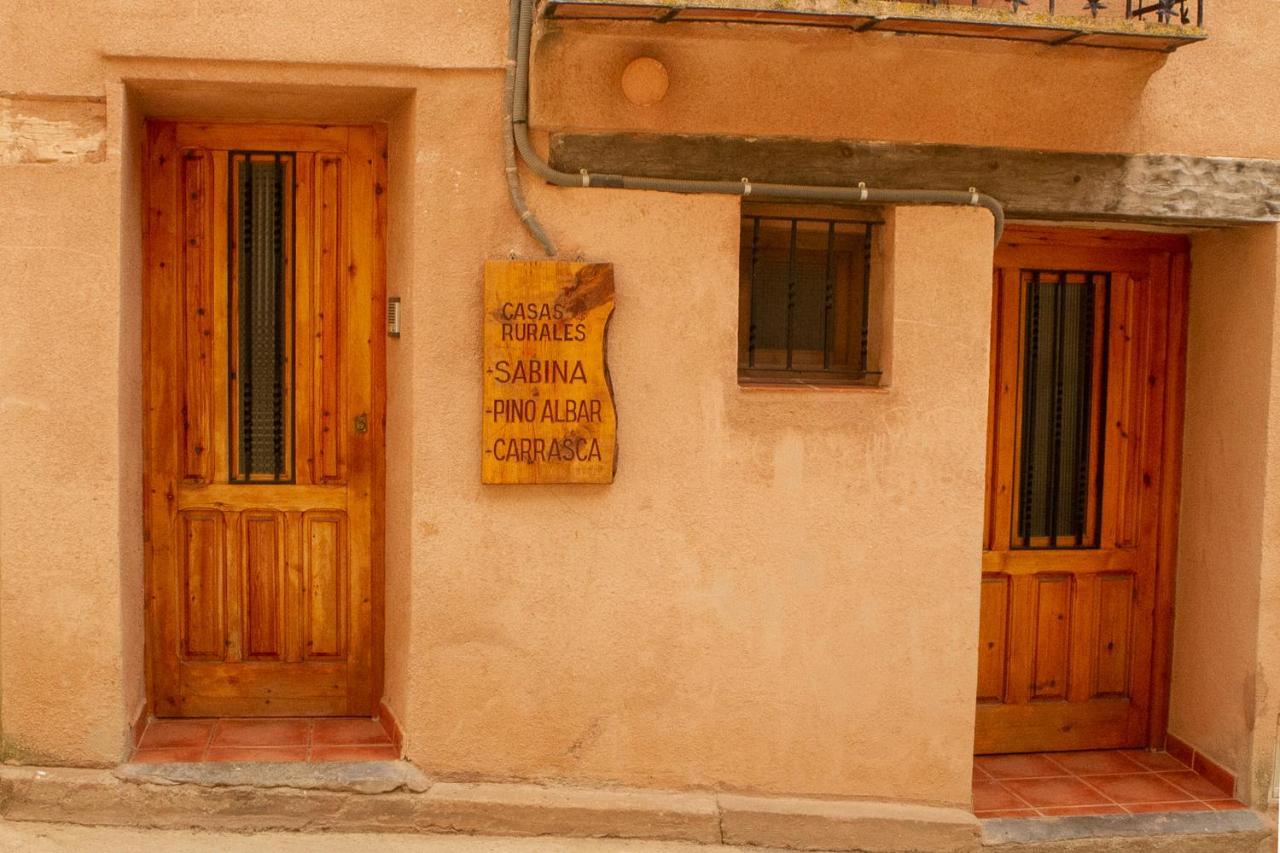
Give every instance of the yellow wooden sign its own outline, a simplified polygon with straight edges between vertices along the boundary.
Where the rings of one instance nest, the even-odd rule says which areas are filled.
[[[482,482],[487,484],[612,483],[616,459],[616,417],[605,353],[606,330],[614,308],[613,265],[541,261],[488,261],[485,270]]]

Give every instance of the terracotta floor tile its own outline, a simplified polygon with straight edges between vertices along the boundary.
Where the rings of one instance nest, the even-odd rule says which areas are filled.
[[[1081,777],[1087,782],[1100,790],[1117,803],[1126,804],[1159,803],[1194,800],[1193,796],[1155,774],[1147,773],[1126,775]]]
[[[206,748],[202,746],[180,746],[164,747],[136,750],[130,760],[130,763],[140,764],[163,763],[196,763],[201,762]]]
[[[400,757],[394,746],[340,746],[316,744],[312,746],[310,760],[314,762],[347,761],[373,761],[396,760]]]
[[[1039,809],[1040,815],[1054,817],[1069,816],[1113,814],[1125,814],[1124,808],[1118,805],[1089,805],[1087,806],[1063,807],[1047,807]]]
[[[1229,798],[1232,792],[1222,790],[1207,779],[1191,771],[1187,770],[1179,772],[1167,772],[1158,774],[1160,778],[1173,784],[1198,799],[1213,800]]]
[[[1184,801],[1182,802],[1175,802],[1128,804],[1124,807],[1127,812],[1133,814],[1171,812],[1200,811],[1210,810],[1210,806],[1200,801]]]
[[[1068,775],[1067,771],[1044,754],[1016,755],[978,756],[974,762],[994,779],[1010,779],[1064,776]]]
[[[1145,768],[1119,751],[1058,752],[1053,755],[1053,761],[1062,766],[1073,774],[1082,776],[1089,775],[1130,773],[1144,772]]]
[[[973,764],[973,781],[983,781],[990,780],[992,777],[975,761]]]
[[[1190,769],[1176,758],[1165,752],[1155,752],[1144,750],[1126,750],[1121,753],[1151,771],[1180,771]]]
[[[203,747],[207,744],[214,721],[210,720],[153,720],[147,726],[139,743],[139,749],[148,749],[174,747]]]
[[[1036,810],[1032,809],[1006,809],[1008,810],[975,811],[975,817],[982,819],[1011,818],[1031,818],[1040,816]]]
[[[267,747],[209,747],[205,760],[216,762],[305,762],[308,757],[308,746],[303,745]]]
[[[336,745],[390,745],[391,741],[381,723],[371,719],[331,718],[331,719],[315,719],[312,738],[313,744]]]
[[[1026,809],[1030,806],[999,783],[994,781],[976,781],[973,786],[973,802],[975,811],[986,811],[1020,809]]]
[[[1230,800],[1210,800],[1206,801],[1209,806],[1216,811],[1237,810],[1242,810],[1248,807],[1237,800],[1232,799]]]
[[[210,747],[229,747],[304,746],[309,743],[311,731],[311,721],[304,719],[259,720],[243,719],[218,720],[210,743]]]
[[[1006,780],[1003,784],[1016,795],[1037,808],[1109,804],[1109,799],[1079,779],[1071,777],[1057,778],[1027,779]]]

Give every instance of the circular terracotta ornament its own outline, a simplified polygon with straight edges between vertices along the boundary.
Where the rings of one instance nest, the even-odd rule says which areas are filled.
[[[623,91],[628,100],[638,106],[650,106],[662,100],[668,91],[669,77],[666,67],[659,61],[651,57],[639,57],[628,64],[623,73],[621,83]]]

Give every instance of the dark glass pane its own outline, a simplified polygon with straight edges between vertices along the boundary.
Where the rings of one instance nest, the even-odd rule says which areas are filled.
[[[1021,453],[1016,537],[1022,547],[1089,547],[1096,544],[1096,531],[1090,520],[1091,506],[1096,513],[1096,501],[1090,501],[1090,488],[1097,489],[1096,460],[1099,412],[1095,411],[1095,365],[1096,310],[1105,298],[1106,275],[1036,271],[1028,274],[1024,292],[1025,313]]]
[[[793,268],[785,251],[768,251],[757,265],[756,284],[758,291],[756,320],[757,346],[763,350],[780,351],[780,359],[785,367],[785,354],[788,344],[788,302],[791,302],[791,328],[790,345],[793,350],[815,350],[821,353],[823,346],[823,315],[824,295],[827,273],[825,252],[797,251]]]
[[[253,155],[237,162],[238,190],[234,214],[239,244],[237,274],[238,311],[237,376],[238,473],[241,479],[287,479],[286,432],[289,427],[286,371],[288,366],[287,342],[289,338],[285,273],[287,208],[292,194],[287,191],[289,160],[285,157]]]
[[[829,220],[746,217],[743,230],[744,249],[743,256],[744,293],[749,301],[749,320],[739,362],[743,368],[757,371],[860,374],[865,372],[870,225]]]

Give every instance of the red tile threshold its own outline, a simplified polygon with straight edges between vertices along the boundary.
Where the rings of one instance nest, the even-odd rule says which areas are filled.
[[[1232,791],[1225,790],[1220,774],[1202,774],[1170,753],[1135,750],[1109,750],[1105,751],[979,756],[974,759],[973,806],[977,818],[1012,818],[1245,809],[1244,804],[1232,799]]]
[[[268,762],[316,762],[394,760],[399,758],[399,752],[381,722],[366,718],[324,718],[258,719],[225,718],[219,719],[150,720],[144,729],[130,761],[134,763]]]

